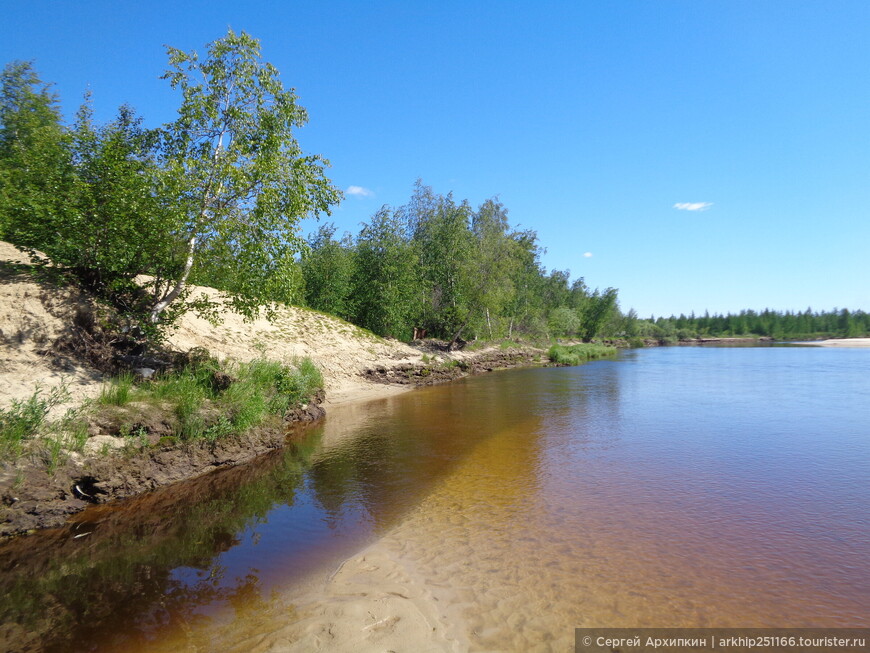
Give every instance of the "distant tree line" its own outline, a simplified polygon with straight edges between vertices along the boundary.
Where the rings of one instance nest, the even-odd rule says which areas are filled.
[[[840,338],[870,336],[870,314],[860,310],[837,309],[818,312],[808,308],[802,312],[764,310],[759,312],[752,310],[743,310],[738,313],[719,314],[698,316],[694,314],[636,320],[629,329],[631,335],[661,339],[667,341],[703,337],[737,337],[744,336],[769,337],[779,340],[796,340],[820,338]]]

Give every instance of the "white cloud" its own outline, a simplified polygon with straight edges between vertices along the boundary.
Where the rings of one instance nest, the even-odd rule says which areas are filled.
[[[687,202],[673,204],[673,208],[680,210],[695,211],[704,211],[710,208],[714,204],[711,202],[695,202],[691,203]]]
[[[374,192],[364,187],[355,185],[352,185],[347,188],[345,192],[350,195],[361,197],[374,197]]]
[[[589,258],[593,257],[593,254],[590,252],[585,252],[583,255],[584,258]]]

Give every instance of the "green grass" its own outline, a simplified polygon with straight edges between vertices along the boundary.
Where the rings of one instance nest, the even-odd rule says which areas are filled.
[[[201,439],[213,440],[228,435],[242,433],[274,417],[282,418],[296,406],[307,402],[323,385],[322,375],[310,359],[303,359],[290,366],[263,358],[258,358],[246,363],[222,363],[210,357],[201,358],[182,370],[164,375],[126,391],[127,377],[122,377],[113,382],[113,389],[103,392],[106,399],[101,402],[106,405],[124,405],[115,399],[120,395],[127,400],[153,404],[156,410],[171,411],[178,422],[173,436],[183,441]]]
[[[548,355],[551,361],[556,364],[572,366],[581,364],[588,361],[616,355],[617,349],[614,347],[592,343],[583,343],[571,346],[555,345],[549,348]]]
[[[0,460],[13,461],[26,453],[42,461],[50,473],[66,460],[71,451],[83,452],[88,436],[88,415],[96,411],[119,415],[121,426],[117,434],[129,440],[129,446],[136,450],[148,445],[149,433],[142,427],[132,428],[136,411],[171,417],[174,432],[161,439],[162,444],[202,439],[212,441],[229,435],[240,434],[269,420],[282,419],[297,406],[308,402],[323,386],[322,374],[308,358],[289,365],[260,358],[245,363],[222,363],[206,355],[197,357],[182,370],[160,375],[155,379],[137,383],[131,373],[123,374],[106,384],[97,400],[67,411],[61,418],[48,420],[49,411],[70,398],[65,385],[46,391],[39,387],[27,400],[15,400],[8,409],[0,409]]]
[[[60,418],[48,419],[48,415],[53,409],[69,400],[70,396],[65,384],[51,389],[46,394],[39,386],[27,400],[15,400],[8,409],[0,409],[0,457],[7,461],[14,461],[28,450],[45,463],[47,470],[51,473],[68,458],[69,452],[81,452],[88,437],[88,424],[84,416],[88,406],[68,410]]]
[[[13,400],[11,407],[7,409],[0,409],[0,454],[5,458],[15,458],[21,453],[24,442],[40,434],[48,426],[47,417],[51,409],[69,399],[69,395],[65,384],[51,389],[45,395],[41,387],[37,387],[33,394],[27,400]]]
[[[104,405],[123,406],[129,402],[134,379],[132,374],[128,372],[117,377],[110,383],[104,386],[98,399],[98,404]]]

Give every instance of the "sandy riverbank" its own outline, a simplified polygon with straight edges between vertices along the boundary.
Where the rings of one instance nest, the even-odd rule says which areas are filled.
[[[247,322],[239,315],[228,311],[222,312],[220,324],[215,325],[192,314],[185,315],[169,337],[168,344],[181,352],[200,346],[219,358],[245,361],[261,356],[286,362],[305,357],[310,358],[323,373],[327,406],[369,400],[405,391],[410,385],[396,386],[373,383],[360,375],[368,369],[420,364],[424,355],[435,365],[450,360],[469,360],[487,352],[436,352],[376,336],[340,319],[301,307],[281,306],[272,322],[263,317]],[[68,287],[60,288],[17,273],[12,266],[29,262],[27,256],[8,243],[0,243],[0,408],[30,397],[38,386],[46,390],[65,384],[70,394],[69,406],[98,395],[104,381],[103,376],[72,359],[47,354],[51,345],[69,329],[78,310],[86,310],[91,303],[86,296]],[[193,286],[193,294],[220,297],[219,290]]]
[[[845,338],[843,339],[832,339],[817,341],[810,341],[799,343],[801,344],[826,347],[870,347],[870,338]]]

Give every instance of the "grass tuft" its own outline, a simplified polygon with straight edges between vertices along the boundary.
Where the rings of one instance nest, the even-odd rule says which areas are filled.
[[[26,400],[13,400],[11,407],[7,409],[0,409],[0,453],[5,458],[14,458],[20,455],[24,441],[36,437],[47,426],[47,414],[56,406],[63,403],[69,399],[69,394],[65,384],[51,389],[45,396],[41,387],[37,387],[33,394]]]
[[[131,391],[133,387],[133,375],[128,372],[118,376],[102,389],[99,397],[97,403],[101,405],[122,406],[127,404],[130,400]]]
[[[573,366],[582,364],[590,360],[595,360],[615,355],[618,350],[614,347],[590,343],[584,343],[570,346],[554,345],[549,349],[548,354],[551,361],[559,365]]]
[[[322,374],[308,358],[296,361],[294,365],[285,365],[277,361],[258,358],[246,363],[221,363],[211,358],[204,358],[182,370],[162,377],[147,386],[139,387],[139,396],[143,401],[154,400],[170,404],[179,423],[176,436],[182,440],[204,439],[213,440],[227,435],[238,434],[261,424],[273,416],[283,418],[293,407],[306,402],[323,386]]]

